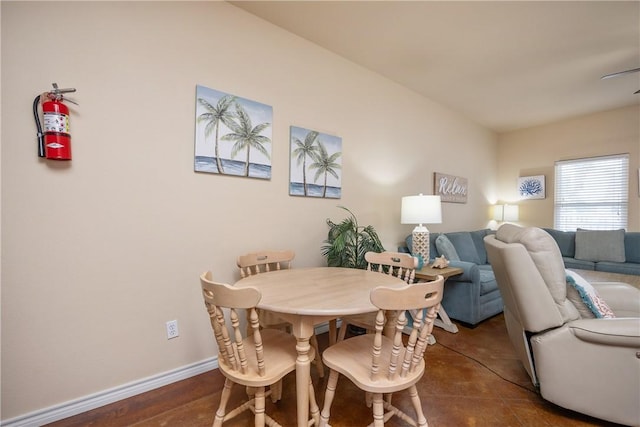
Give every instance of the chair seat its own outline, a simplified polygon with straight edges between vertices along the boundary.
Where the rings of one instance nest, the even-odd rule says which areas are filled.
[[[245,340],[244,343],[247,359],[248,368],[245,374],[233,369],[221,359],[219,361],[219,368],[224,375],[233,379],[234,382],[245,386],[257,387],[262,386],[267,386],[276,382],[283,378],[287,373],[294,371],[297,357],[296,343],[296,338],[290,334],[279,330],[271,329],[263,329],[261,333],[263,344],[264,358],[270,362],[265,366],[265,374],[261,377],[256,373],[258,372],[255,345],[253,340]],[[315,350],[311,347],[309,353],[310,360],[315,359]]]
[[[337,371],[348,378],[361,389],[373,393],[391,393],[405,389],[420,380],[424,373],[425,367],[424,357],[413,372],[402,378],[397,377],[390,381],[385,377],[371,380],[371,365],[365,362],[371,360],[371,352],[375,336],[374,334],[365,334],[341,341],[325,350],[322,355],[324,364],[331,369]],[[385,366],[380,365],[380,372],[387,372],[393,344],[392,340],[383,335],[380,360],[386,362]],[[404,354],[404,347],[400,347],[400,354]],[[396,368],[400,370],[400,365]]]

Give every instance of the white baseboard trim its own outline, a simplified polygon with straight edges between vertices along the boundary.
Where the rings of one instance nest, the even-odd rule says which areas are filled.
[[[113,403],[187,378],[218,368],[218,358],[214,357],[137,381],[133,382],[67,402],[10,419],[0,421],[0,427],[36,427],[57,421]],[[328,323],[324,323],[315,327],[315,333],[320,334],[328,332]],[[338,321],[338,328],[341,322]]]
[[[218,359],[216,357],[207,359],[150,377],[77,399],[10,419],[0,421],[0,425],[4,427],[36,427],[57,421],[131,397],[157,388],[218,368]]]

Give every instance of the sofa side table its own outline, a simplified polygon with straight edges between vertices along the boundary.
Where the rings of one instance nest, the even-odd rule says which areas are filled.
[[[420,269],[415,271],[415,278],[418,280],[422,280],[431,281],[436,279],[438,275],[442,275],[445,280],[450,277],[461,274],[465,271],[461,268],[456,267],[434,268],[429,265],[425,265]],[[434,325],[439,327],[451,333],[458,333],[458,327],[450,319],[443,306],[441,305],[437,315],[440,317],[435,319]]]

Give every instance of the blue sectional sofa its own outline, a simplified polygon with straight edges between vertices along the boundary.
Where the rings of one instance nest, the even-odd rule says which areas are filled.
[[[640,232],[627,232],[623,230],[591,231],[593,230],[561,231],[548,228],[544,228],[555,240],[561,251],[566,268],[598,271],[632,275],[640,275]]]
[[[430,233],[430,259],[443,255],[450,260],[450,266],[463,268],[464,272],[460,275],[451,277],[446,281],[442,303],[449,317],[470,326],[474,326],[480,322],[503,311],[503,301],[495,279],[493,271],[488,261],[483,239],[487,234],[495,232],[488,229],[484,230],[441,233]],[[408,236],[406,240],[406,246],[400,246],[398,250],[404,252],[411,252],[412,242],[412,236]],[[442,244],[443,238],[436,242],[443,234],[454,248],[453,253],[446,253],[448,244]]]
[[[442,304],[450,317],[469,326],[474,326],[480,322],[503,311],[503,302],[492,268],[488,261],[483,239],[486,235],[495,231],[487,229],[474,231],[430,233],[430,259],[443,255],[450,260],[450,266],[463,268],[463,274],[448,278],[445,286]],[[601,231],[580,230],[572,232],[566,232],[544,228],[555,240],[561,251],[566,268],[589,270],[635,275],[640,275],[640,232],[627,232],[623,230]],[[401,246],[397,249],[402,252],[411,252],[412,236],[406,238],[406,246]],[[435,244],[442,235],[447,237],[447,244]],[[454,253],[447,253],[447,247]]]

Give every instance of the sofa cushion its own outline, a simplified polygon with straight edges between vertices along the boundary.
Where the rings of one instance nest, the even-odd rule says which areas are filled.
[[[554,239],[558,245],[563,257],[574,258],[575,254],[575,232],[569,232],[546,228],[544,228]]]
[[[407,248],[410,254],[413,250],[412,247],[412,234],[409,234],[405,239],[405,243]]]
[[[613,318],[616,316],[611,309],[589,282],[573,271],[566,270],[567,288],[567,297],[577,308],[582,318]]]
[[[458,254],[456,249],[452,243],[446,235],[442,234],[436,238],[435,243],[437,250],[440,255],[444,255],[446,259],[456,261],[462,260],[461,259]]]
[[[441,233],[434,233],[430,232],[429,244],[430,246],[430,258],[434,258],[438,256],[441,256],[438,251],[436,246],[435,241],[437,238]]]
[[[563,260],[565,268],[577,269],[584,270],[595,270],[596,266],[596,263],[592,261],[577,260],[576,258],[563,257]]]
[[[475,264],[485,264],[482,263],[478,254],[470,232],[450,232],[445,234],[454,246],[456,250],[460,260],[471,262]]]
[[[484,238],[486,235],[496,232],[489,229],[483,229],[479,230],[470,232],[472,239],[474,243],[477,254],[479,258],[479,264],[487,264],[488,260],[485,246],[484,245]]]
[[[626,262],[635,263],[640,263],[640,232],[626,232],[624,240],[625,248],[625,254]]]
[[[615,230],[589,230],[577,229],[576,234],[575,243],[576,247],[575,254],[575,258],[579,260],[592,261],[598,262],[602,261],[625,262],[625,244],[624,246],[625,233],[625,229]]]
[[[605,272],[640,276],[640,263],[633,263],[627,262],[623,263],[609,262],[604,261],[602,262],[595,263],[595,270]]]

